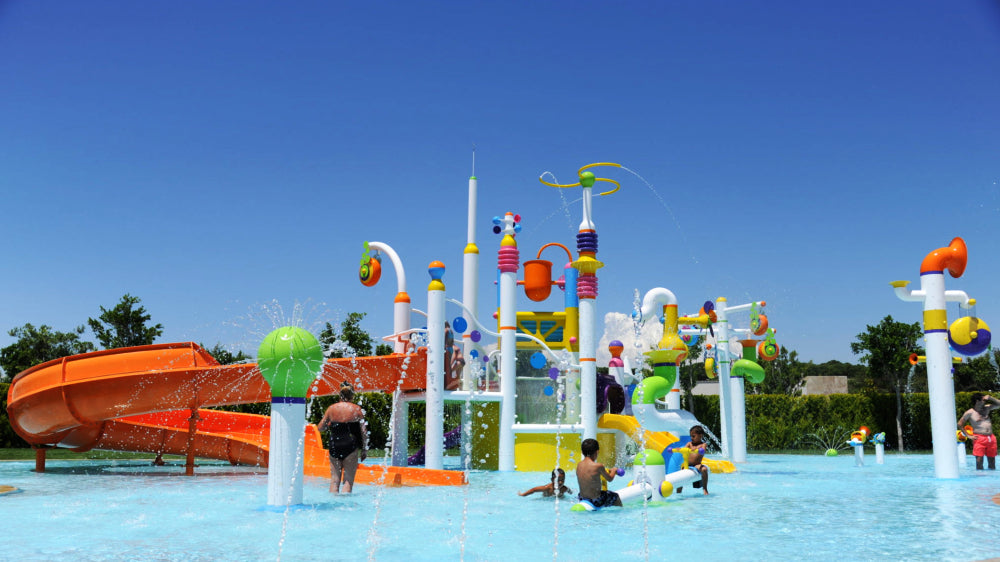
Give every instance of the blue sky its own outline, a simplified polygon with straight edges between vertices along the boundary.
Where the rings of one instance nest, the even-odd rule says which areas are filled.
[[[856,361],[848,346],[857,334],[886,316],[919,323],[922,306],[896,300],[888,283],[903,278],[918,286],[920,260],[958,235],[966,239],[970,258],[964,277],[946,283],[979,299],[978,316],[1000,327],[1000,19],[998,3],[906,0],[873,3],[597,2],[27,2],[0,2],[0,181],[3,203],[0,291],[0,347],[14,342],[5,332],[29,322],[67,332],[131,292],[166,329],[160,341],[194,341],[255,351],[273,325],[291,320],[315,331],[353,311],[368,313],[363,326],[377,337],[391,332],[396,278],[390,270],[375,289],[356,281],[363,240],[391,244],[402,257],[414,306],[425,309],[428,262],[444,261],[449,296],[460,298],[467,195],[474,145],[479,183],[480,313],[491,314],[497,239],[488,219],[508,211],[522,214],[521,259],[530,259],[547,241],[573,245],[581,214],[579,191],[548,189],[536,180],[545,171],[570,184],[583,164],[610,160],[635,171],[604,169],[599,174],[622,182],[621,192],[594,200],[594,217],[600,238],[599,313],[631,311],[633,292],[663,286],[677,294],[683,313],[724,295],[732,305],[763,299],[779,342],[809,361]],[[520,300],[524,309],[553,310],[562,306],[558,295],[539,305]],[[559,252],[549,249],[542,257],[562,263]]]

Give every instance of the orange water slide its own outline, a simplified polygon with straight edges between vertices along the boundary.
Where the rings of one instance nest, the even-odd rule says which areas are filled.
[[[255,364],[221,365],[198,344],[187,342],[107,350],[62,358],[33,367],[17,375],[8,390],[8,416],[15,431],[35,448],[66,447],[82,453],[93,448],[184,455],[224,460],[236,464],[267,466],[269,439],[269,417],[207,409],[211,407],[271,401],[270,390]],[[420,390],[425,386],[426,354],[422,349],[416,354],[327,360],[322,372],[310,389],[310,397],[336,394],[342,381],[350,381],[358,391]],[[357,481],[402,484],[464,483],[461,473],[437,475],[435,471],[411,468],[360,468]],[[329,477],[329,462],[316,427],[309,424],[306,431],[305,472],[311,475]]]

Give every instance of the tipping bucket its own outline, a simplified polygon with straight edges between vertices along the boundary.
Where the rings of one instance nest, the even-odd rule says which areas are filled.
[[[529,299],[536,302],[541,302],[548,298],[551,293],[552,280],[551,275],[552,262],[545,260],[536,259],[523,262],[524,270],[524,284],[525,292]]]

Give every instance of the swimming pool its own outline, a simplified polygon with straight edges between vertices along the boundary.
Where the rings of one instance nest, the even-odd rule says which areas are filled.
[[[45,560],[68,557],[85,560],[526,560],[660,559],[678,557],[713,560],[809,559],[813,561],[887,559],[979,560],[1000,555],[1000,507],[990,499],[1000,492],[1000,475],[964,469],[959,480],[934,479],[931,455],[887,455],[885,464],[856,467],[854,457],[751,455],[737,473],[711,476],[708,498],[692,488],[664,505],[643,508],[642,504],[590,513],[569,512],[573,501],[517,496],[516,492],[547,482],[544,473],[471,472],[468,487],[386,488],[358,485],[355,495],[330,496],[326,480],[306,479],[303,505],[289,510],[268,510],[266,473],[202,461],[194,478],[182,476],[183,466],[154,467],[143,461],[49,461],[45,474],[33,473],[33,462],[0,462],[0,485],[16,486],[20,492],[0,496],[6,538],[0,559]],[[611,489],[625,485],[617,478]],[[575,490],[575,476],[566,481]]]

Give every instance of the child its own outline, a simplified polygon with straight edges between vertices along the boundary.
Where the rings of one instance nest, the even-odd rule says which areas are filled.
[[[691,427],[689,433],[691,440],[687,445],[691,452],[688,457],[688,467],[697,470],[701,473],[701,481],[693,484],[695,488],[702,488],[705,496],[709,494],[707,487],[709,468],[701,463],[705,453],[707,445],[704,440],[705,433],[703,428],[699,424]],[[683,490],[683,487],[678,487],[676,491],[679,493]]]
[[[536,492],[541,492],[544,497],[551,497],[556,495],[558,489],[558,495],[560,498],[567,493],[572,493],[572,490],[564,485],[565,479],[565,470],[558,468],[551,472],[551,481],[549,484],[537,486],[524,492],[519,492],[519,496],[524,497],[532,494]]]
[[[578,497],[581,501],[586,499],[596,508],[605,507],[610,505],[617,506],[623,506],[617,493],[602,489],[602,477],[610,482],[615,478],[616,468],[606,469],[603,464],[596,462],[599,451],[599,444],[595,439],[589,438],[582,441],[581,450],[584,457],[577,466],[576,473],[580,490]]]

